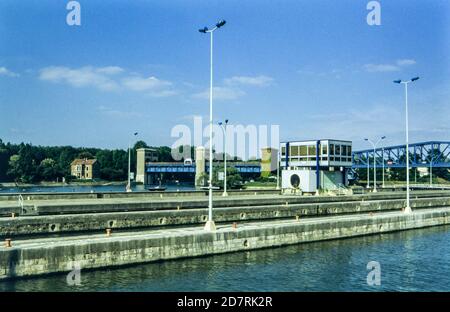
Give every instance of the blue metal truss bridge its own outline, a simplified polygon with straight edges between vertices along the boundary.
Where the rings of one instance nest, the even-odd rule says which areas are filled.
[[[409,145],[409,162],[411,168],[421,167],[446,168],[450,168],[450,141],[429,141],[427,142],[413,143]],[[373,168],[374,163],[373,162],[375,157],[377,168],[406,168],[406,145],[398,145],[396,146],[382,147],[375,149],[370,149],[352,152],[352,168],[367,168],[369,160],[369,168]]]
[[[153,163],[149,162],[151,163],[146,163],[146,169],[145,169],[147,173],[195,173],[196,169],[195,164],[186,164],[178,162],[174,163]],[[229,162],[229,166],[235,168],[239,173],[244,174],[257,174],[261,173],[261,168],[260,164],[256,163],[239,163]],[[205,171],[209,173],[209,164],[207,163],[205,167]]]

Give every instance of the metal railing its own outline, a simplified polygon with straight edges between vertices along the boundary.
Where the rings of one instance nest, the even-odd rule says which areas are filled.
[[[20,209],[21,207],[21,215],[25,214],[24,213],[24,200],[22,195],[20,193],[18,196],[18,205]]]

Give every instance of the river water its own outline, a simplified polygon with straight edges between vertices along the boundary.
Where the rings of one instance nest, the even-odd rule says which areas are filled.
[[[63,192],[65,193],[80,192],[84,193],[99,192],[125,192],[126,188],[126,184],[120,185],[72,185],[68,184],[63,186],[32,186],[10,187],[4,187],[0,188],[0,193],[21,193],[19,194],[28,193],[59,193]],[[183,184],[171,184],[163,185],[167,191],[189,191],[196,190],[194,186],[190,184]],[[133,191],[146,191],[147,189],[142,185],[133,185],[132,188]]]
[[[338,240],[309,243],[277,248],[227,254],[138,265],[124,268],[80,272],[81,285],[71,286],[66,283],[66,274],[14,281],[0,282],[0,291],[450,291],[450,225],[431,228]],[[368,286],[366,277],[370,271],[366,268],[369,261],[377,261],[380,265],[381,285]]]

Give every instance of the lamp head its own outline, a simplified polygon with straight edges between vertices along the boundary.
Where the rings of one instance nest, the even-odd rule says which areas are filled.
[[[395,80],[392,82],[399,84],[402,82],[400,79],[399,80]]]
[[[209,30],[208,29],[205,25],[205,27],[201,29],[199,29],[199,32],[204,33],[205,33]]]
[[[365,141],[368,141],[368,138],[364,138]]]
[[[222,122],[218,122],[218,125],[221,126],[222,124]]]
[[[216,27],[219,28],[225,25],[226,21],[224,20],[220,20],[220,21],[216,23]]]
[[[382,140],[386,138],[386,136],[382,136],[381,138]]]
[[[226,119],[225,122],[225,124],[228,124],[228,119]]]
[[[413,81],[419,80],[419,77],[415,77],[410,80]]]

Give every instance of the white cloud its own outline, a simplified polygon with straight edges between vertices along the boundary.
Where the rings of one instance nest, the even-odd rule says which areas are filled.
[[[257,76],[234,76],[230,78],[224,79],[224,86],[220,86],[214,87],[213,92],[213,98],[219,100],[235,100],[247,94],[242,90],[238,87],[248,86],[259,87],[263,87],[271,85],[274,81],[274,79],[268,76],[262,75]],[[192,95],[193,98],[202,99],[209,99],[210,93],[209,88],[201,92]]]
[[[76,69],[60,66],[52,66],[41,69],[39,79],[46,81],[49,81],[57,83],[66,83],[72,86],[77,87],[93,86],[103,90],[114,90],[119,88],[118,84],[102,71],[106,68],[96,68],[89,66]]]
[[[122,82],[124,86],[131,90],[136,91],[144,91],[159,90],[172,85],[170,82],[158,79],[157,78],[152,76],[152,77],[145,78],[138,76],[131,76],[133,77],[128,77],[123,79]]]
[[[400,69],[398,66],[389,64],[365,64],[364,67],[365,70],[369,72],[388,72],[399,71]]]
[[[96,70],[98,73],[103,73],[108,75],[112,75],[120,73],[124,71],[124,69],[120,67],[116,66],[109,66],[105,67],[99,68]]]
[[[213,99],[216,100],[234,100],[239,98],[245,95],[245,92],[242,91],[234,88],[222,87],[214,87],[213,90]],[[208,89],[202,92],[194,94],[193,96],[194,98],[205,99],[209,99],[210,94],[210,90],[208,87]]]
[[[152,76],[147,78],[136,75],[138,74],[127,75],[123,68],[116,66],[99,67],[87,66],[79,68],[72,68],[61,66],[50,66],[40,70],[39,79],[56,83],[65,83],[74,87],[87,87],[91,86],[104,91],[111,91],[123,89],[140,92],[145,92],[152,96],[159,97],[164,97],[176,94],[172,88],[172,83],[168,81],[162,80]]]
[[[225,84],[230,85],[241,85],[262,86],[267,86],[272,84],[274,80],[273,78],[267,76],[261,75],[259,76],[253,76],[255,77],[247,76],[234,76],[230,78],[225,79]]]
[[[97,108],[100,113],[108,116],[120,118],[132,118],[141,117],[141,114],[137,113],[138,112],[126,111],[122,111],[114,109],[102,105]]]
[[[400,71],[403,67],[408,66],[410,66],[416,64],[416,61],[412,59],[400,59],[395,62],[395,64],[366,64],[363,66],[366,71],[371,72],[389,72]]]
[[[396,62],[398,66],[404,66],[415,65],[416,63],[416,61],[412,59],[399,59],[401,60],[397,60],[397,62]]]
[[[0,67],[0,76],[18,77],[19,77],[19,74],[13,72],[9,70],[5,67]]]

